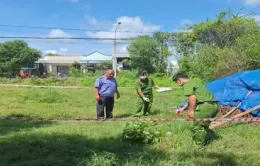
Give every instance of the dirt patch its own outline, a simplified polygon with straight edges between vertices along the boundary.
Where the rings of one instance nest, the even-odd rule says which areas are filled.
[[[223,105],[219,106],[219,111],[217,115],[215,116],[218,118],[220,118],[230,111],[233,107],[227,106],[221,106]],[[231,117],[232,117],[242,112],[240,109],[236,109],[231,115],[228,116]],[[244,114],[243,118],[250,118],[254,117],[253,115],[249,114],[245,115]]]

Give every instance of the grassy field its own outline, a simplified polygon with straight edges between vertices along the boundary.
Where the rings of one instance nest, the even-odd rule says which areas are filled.
[[[1,120],[0,125],[0,165],[56,165],[102,166],[125,165],[129,166],[154,165],[170,166],[178,165],[260,165],[259,157],[260,155],[260,126],[252,124],[233,124],[224,128],[220,128],[215,131],[216,135],[215,140],[205,148],[201,148],[194,145],[191,139],[191,134],[189,130],[190,122],[157,123],[162,135],[159,143],[149,144],[136,143],[122,140],[120,136],[122,133],[125,122],[107,122],[41,121],[9,121]],[[2,87],[0,91],[0,116],[19,116],[42,117],[60,117],[95,118],[95,101],[93,95],[93,89],[48,89],[26,88],[12,88]],[[169,107],[175,106],[184,100],[179,89],[169,92],[159,93],[155,92],[155,99],[152,117],[174,117],[175,115],[168,111]],[[135,104],[136,94],[133,89],[121,88],[121,98],[115,101],[114,117],[130,117],[135,111]],[[169,131],[173,134],[167,137]]]
[[[0,78],[0,84],[10,84],[31,85],[42,85],[63,86],[90,86],[92,87],[96,79],[102,76],[101,72],[96,72],[95,74],[91,75],[87,75],[79,77],[69,77],[59,78],[51,76],[52,77],[44,78],[44,79],[36,77],[29,78],[25,79],[15,78]],[[117,82],[120,87],[130,87],[134,86],[137,80],[137,72],[135,71],[123,71],[118,73],[117,78]],[[171,75],[169,75],[155,73],[148,76],[153,79],[157,85],[162,86],[169,86],[173,84],[171,79]]]

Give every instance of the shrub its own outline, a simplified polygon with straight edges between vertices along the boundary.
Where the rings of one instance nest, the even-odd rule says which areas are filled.
[[[73,77],[80,77],[82,74],[80,69],[74,67],[70,67],[69,70],[69,75]]]
[[[157,123],[151,123],[137,122],[134,122],[130,123],[126,123],[126,125],[124,127],[122,137],[123,139],[128,140],[135,142],[139,142],[147,144],[158,142],[161,134],[156,128]]]

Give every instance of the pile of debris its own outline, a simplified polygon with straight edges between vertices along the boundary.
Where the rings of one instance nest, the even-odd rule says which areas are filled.
[[[260,70],[253,70],[249,71],[245,71],[241,72],[222,78],[216,80],[208,83],[205,85],[210,91],[213,95],[217,102],[220,106],[220,110],[218,114],[217,113],[217,118],[245,118],[260,117]],[[227,122],[215,122],[210,124],[212,129],[213,129],[219,126],[222,126],[229,123]],[[178,107],[179,108],[183,106],[187,101],[187,99],[183,104]]]
[[[234,117],[236,115],[240,114],[242,111],[239,109],[235,107],[220,105],[219,107],[219,111],[216,117],[217,118],[221,118],[228,114],[230,115],[226,118],[230,117]],[[247,114],[241,117],[245,118],[250,118],[255,117],[251,114]]]

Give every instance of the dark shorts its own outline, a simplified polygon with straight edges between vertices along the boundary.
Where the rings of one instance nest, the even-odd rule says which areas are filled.
[[[97,115],[97,119],[104,119],[104,108],[106,112],[106,116],[107,120],[109,118],[113,118],[113,113],[112,115],[114,103],[114,97],[109,97],[101,96],[99,101],[97,101],[96,108]]]

